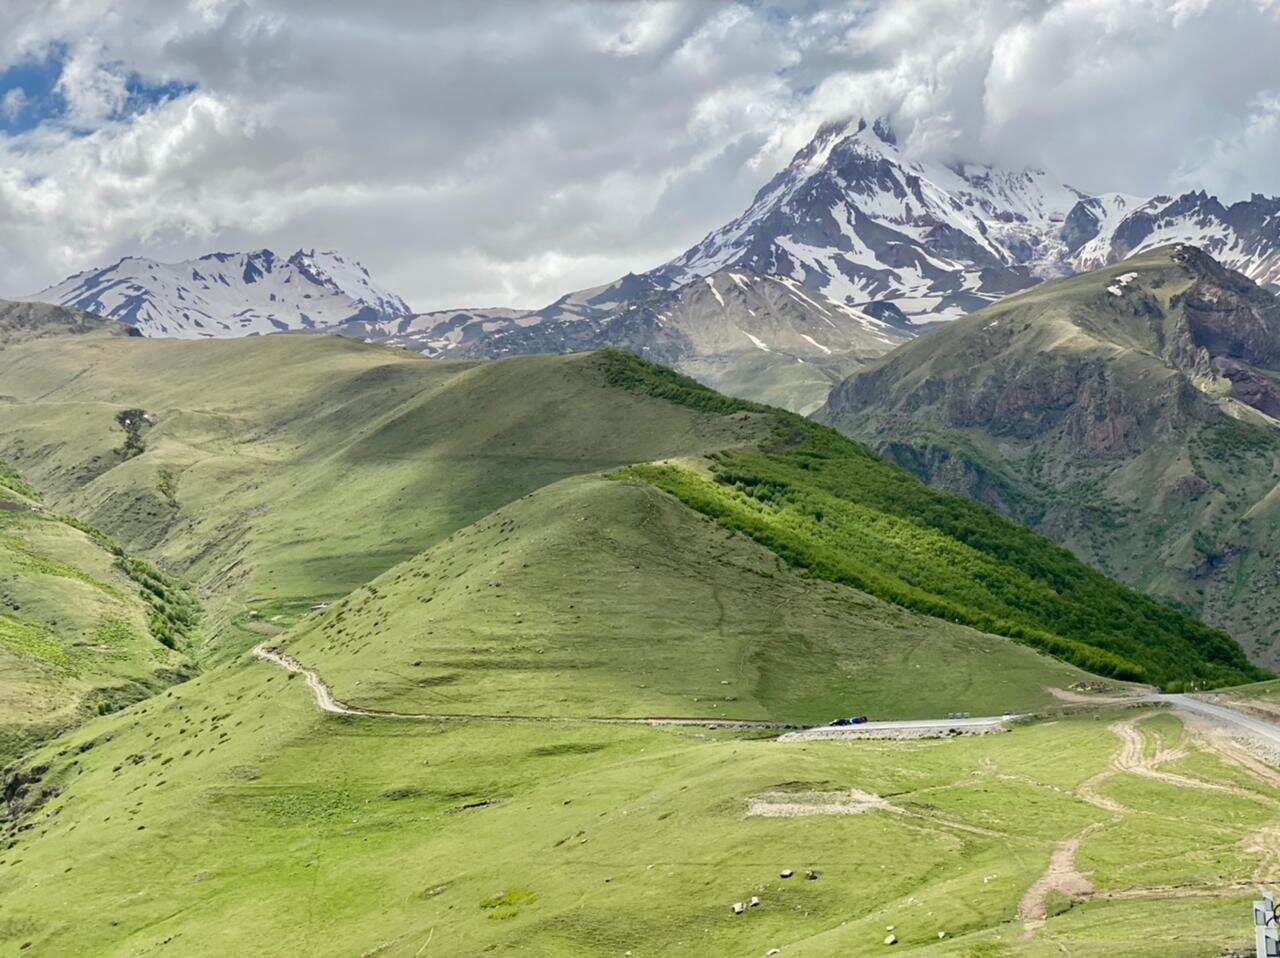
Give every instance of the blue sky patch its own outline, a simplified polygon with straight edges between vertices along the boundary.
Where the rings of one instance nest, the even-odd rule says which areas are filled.
[[[0,135],[15,135],[29,131],[43,124],[62,120],[67,115],[67,103],[57,85],[67,58],[66,46],[57,45],[50,48],[43,58],[25,60],[0,71]],[[106,66],[125,78],[126,99],[122,107],[108,119],[116,120],[139,114],[160,103],[186,95],[196,89],[196,84],[172,80],[156,81],[125,70],[122,62]]]
[[[65,103],[55,89],[65,57],[65,50],[55,50],[42,60],[28,60],[12,66],[0,73],[0,132],[11,135],[32,129],[52,116],[65,112]]]

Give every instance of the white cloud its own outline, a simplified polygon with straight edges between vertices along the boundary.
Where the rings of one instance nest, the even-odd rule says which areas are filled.
[[[21,295],[82,268],[132,252],[175,259],[222,247],[329,245],[354,255],[419,309],[462,304],[541,305],[563,292],[657,264],[735,214],[822,120],[834,115],[891,112],[916,150],[1048,167],[1083,188],[1150,192],[1204,186],[1230,195],[1280,191],[1274,51],[1280,47],[1280,12],[1265,0],[982,0],[972,6],[941,0],[723,5],[691,1],[567,3],[282,0],[8,0],[18,9],[0,36],[0,67],[60,49],[66,59],[58,85],[69,107],[63,119],[0,141],[0,291]],[[136,72],[151,81],[195,83],[195,91],[126,117],[126,78]]]
[[[117,69],[113,69],[103,63],[102,51],[91,41],[81,41],[71,50],[62,67],[56,89],[66,103],[68,123],[79,127],[92,129],[122,110],[127,100],[125,76]]]
[[[24,89],[20,87],[15,87],[5,92],[0,99],[0,115],[11,121],[17,120],[27,106],[29,101]]]

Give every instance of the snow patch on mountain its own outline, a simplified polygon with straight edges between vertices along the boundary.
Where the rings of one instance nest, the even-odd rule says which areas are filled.
[[[325,329],[356,320],[385,321],[413,315],[404,301],[375,283],[366,268],[334,251],[299,250],[286,259],[267,249],[250,252],[218,252],[174,264],[127,256],[111,266],[83,271],[27,299],[74,307],[136,327],[146,336],[194,339],[232,337],[304,329]]]

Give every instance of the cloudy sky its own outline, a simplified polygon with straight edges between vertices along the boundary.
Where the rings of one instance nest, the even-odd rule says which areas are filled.
[[[26,295],[77,270],[132,254],[175,260],[217,249],[321,247],[343,250],[418,309],[463,305],[542,305],[561,293],[659,264],[733,216],[827,117],[889,113],[915,152],[1048,168],[1078,188],[1151,193],[1203,187],[1227,199],[1280,191],[1280,0],[898,0],[846,2],[539,2],[528,0],[0,0],[0,295]]]

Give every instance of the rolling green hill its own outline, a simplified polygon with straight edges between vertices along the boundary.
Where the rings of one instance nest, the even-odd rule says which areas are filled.
[[[958,710],[987,715],[1042,707],[1054,701],[1045,686],[1064,688],[1087,675],[1014,643],[889,605],[856,590],[793,573],[771,552],[746,536],[730,534],[647,484],[584,478],[567,479],[504,507],[301,623],[279,646],[323,675],[338,699],[359,707],[406,713],[550,716],[701,716],[816,724],[856,711],[887,717],[927,717]]]
[[[1165,247],[1102,270],[1050,283],[1019,294],[899,348],[845,380],[815,417],[851,435],[933,485],[994,507],[1061,543],[1102,571],[1152,595],[1167,597],[1233,635],[1256,663],[1280,665],[1280,584],[1274,575],[1280,528],[1280,301],[1191,247]]]
[[[1081,564],[1066,550],[973,502],[934,491],[833,430],[776,410],[770,439],[758,446],[726,450],[713,456],[709,475],[680,464],[638,466],[626,473],[670,492],[691,507],[763,543],[792,565],[820,578],[848,584],[914,610],[1026,642],[1096,672],[1178,688],[1188,684],[1232,684],[1260,675],[1229,637],[1164,604],[1139,595]],[[763,410],[723,397],[666,370],[619,356],[612,374],[617,383],[696,408]]]
[[[125,707],[193,674],[182,649],[197,612],[181,589],[148,565],[124,555],[98,533],[42,507],[35,489],[0,461],[0,765],[6,764],[31,746],[93,715]]]
[[[697,454],[751,439],[753,416],[726,418],[607,387],[595,357],[529,357],[496,364],[438,362],[332,337],[273,337],[221,342],[187,342],[85,338],[42,341],[8,349],[0,369],[0,395],[10,397],[0,422],[0,453],[18,465],[65,511],[80,515],[200,588],[208,611],[202,658],[232,655],[261,637],[243,627],[249,606],[266,613],[257,629],[288,622],[314,602],[336,598],[503,504],[559,478],[672,455]]]
[[[716,453],[716,483],[681,465],[635,471],[702,512],[752,536],[797,567],[910,608],[1032,644],[1095,672],[1162,683],[1221,684],[1258,678],[1226,637],[1091,573],[1061,549],[980,507],[934,492],[837,434],[789,413],[726,397],[621,352],[525,358],[479,365],[432,362],[335,338],[287,337],[199,343],[84,338],[39,341],[8,349],[0,386],[19,413],[0,422],[0,447],[66,506],[201,587],[209,614],[202,658],[222,659],[291,624],[310,604],[337,598],[496,508],[561,478],[656,460]]]

